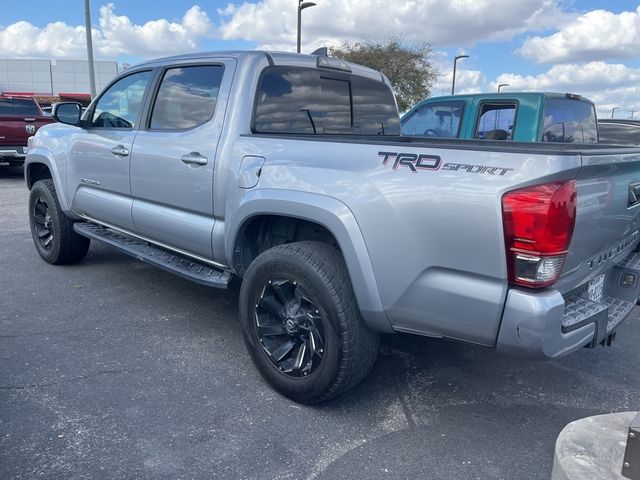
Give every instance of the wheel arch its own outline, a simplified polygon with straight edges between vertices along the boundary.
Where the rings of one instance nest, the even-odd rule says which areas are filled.
[[[238,275],[242,275],[247,260],[242,258],[243,242],[251,241],[248,235],[256,232],[251,227],[261,223],[265,224],[274,219],[280,219],[298,225],[303,225],[305,229],[312,228],[321,238],[311,238],[307,235],[295,240],[319,240],[329,244],[333,241],[342,254],[346,264],[360,311],[368,326],[376,331],[393,332],[384,311],[374,272],[363,235],[351,210],[343,203],[336,199],[312,193],[264,189],[248,192],[243,201],[230,216],[230,220],[227,224],[227,233],[225,245],[225,254],[228,261]]]
[[[41,148],[34,148],[30,150],[25,163],[24,171],[25,179],[28,189],[31,189],[36,182],[43,179],[48,178],[52,180],[60,206],[64,213],[71,217],[75,217],[70,210],[61,177],[58,170],[57,165],[50,152]]]

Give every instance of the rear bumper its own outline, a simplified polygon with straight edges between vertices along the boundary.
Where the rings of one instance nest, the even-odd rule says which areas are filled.
[[[596,302],[589,299],[586,287],[573,292],[565,297],[557,291],[551,290],[537,293],[518,289],[511,289],[508,293],[504,312],[496,346],[497,350],[505,353],[528,357],[553,358],[569,354],[585,346],[593,347],[605,341],[615,333],[616,329],[633,308],[640,293],[640,281],[636,281],[633,287],[621,287],[621,277],[626,273],[635,273],[640,280],[640,270],[628,266],[616,266],[608,272],[606,292]]]
[[[0,158],[3,159],[9,158],[13,160],[16,159],[20,159],[24,160],[26,156],[26,147],[20,146],[0,146]]]

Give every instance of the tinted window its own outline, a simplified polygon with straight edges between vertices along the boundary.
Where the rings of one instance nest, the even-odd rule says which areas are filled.
[[[93,127],[118,128],[133,128],[140,112],[145,90],[152,76],[152,72],[146,71],[133,74],[123,78],[114,84],[101,96],[96,105],[91,125]]]
[[[20,99],[16,98],[0,98],[0,115],[24,115],[37,116],[41,115],[38,108],[33,100],[24,98]]]
[[[550,98],[546,101],[542,134],[542,142],[588,143],[596,143],[598,137],[597,132],[595,111],[592,103],[566,98]]]
[[[399,120],[395,103],[391,90],[380,81],[339,72],[331,73],[310,68],[294,67],[269,67],[263,73],[257,94],[253,131],[260,133],[329,134],[333,133],[356,134],[376,134],[399,135]]]
[[[480,108],[475,137],[479,139],[496,140],[511,140],[513,131],[517,107],[517,104],[491,103],[483,103]]]
[[[157,95],[153,109],[150,125],[151,129],[188,129],[204,124],[212,118],[223,75],[224,68],[220,66],[193,66],[168,69],[165,73]]]
[[[599,131],[599,143],[607,143],[627,145],[640,145],[640,122],[636,125],[617,123],[599,123],[598,127]]]
[[[458,137],[462,114],[464,110],[465,102],[460,100],[455,101],[433,102],[420,107],[403,119],[401,131],[403,135],[436,137],[443,138],[454,138]]]

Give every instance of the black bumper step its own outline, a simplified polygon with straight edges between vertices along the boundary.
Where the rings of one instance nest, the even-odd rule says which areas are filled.
[[[108,244],[129,255],[187,279],[206,286],[226,289],[231,280],[230,272],[217,269],[208,265],[193,260],[186,257],[149,244],[135,238],[102,226],[86,222],[79,222],[74,224],[74,230],[79,234]]]

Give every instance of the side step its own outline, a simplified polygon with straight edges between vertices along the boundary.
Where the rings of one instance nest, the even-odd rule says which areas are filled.
[[[76,222],[73,229],[79,234],[108,244],[129,255],[187,279],[206,286],[225,289],[231,281],[231,272],[216,269],[203,263],[197,262],[179,254],[173,253],[108,228],[87,222]]]

